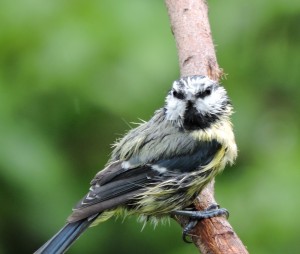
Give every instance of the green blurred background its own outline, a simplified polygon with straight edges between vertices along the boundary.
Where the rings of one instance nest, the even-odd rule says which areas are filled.
[[[165,95],[174,79],[179,77],[176,49],[163,1],[130,0],[126,1],[110,0],[67,1],[61,0],[24,0],[20,1],[2,0],[0,4],[0,197],[0,253],[31,253],[60,228],[76,202],[88,190],[89,182],[96,172],[103,167],[110,154],[110,145],[139,119],[149,119],[155,110],[163,105]],[[236,112],[233,118],[238,146],[240,151],[237,163],[217,178],[216,197],[219,203],[231,212],[230,222],[251,253],[261,254],[274,253],[299,253],[300,223],[299,219],[300,151],[299,133],[300,129],[300,87],[300,0],[243,1],[239,0],[218,1],[210,0],[210,19],[219,63],[228,75],[223,81],[232,99]],[[181,239],[181,228],[174,222],[154,229],[149,225],[141,232],[142,225],[134,218],[111,220],[87,231],[71,249],[69,253],[198,253],[196,247],[184,243]]]

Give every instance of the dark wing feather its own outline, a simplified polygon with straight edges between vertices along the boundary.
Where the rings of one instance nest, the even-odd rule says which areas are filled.
[[[117,161],[112,163],[104,169],[98,172],[90,184],[93,185],[97,183],[100,185],[104,185],[105,183],[109,182],[115,177],[127,171],[129,169],[122,167],[122,165],[123,161]]]
[[[75,208],[82,208],[101,202],[111,199],[126,193],[140,189],[146,186],[146,183],[153,182],[152,178],[155,173],[151,169],[149,166],[144,166],[142,167],[136,168],[128,171],[122,175],[120,175],[111,181],[104,184],[105,185],[100,185],[97,183],[93,186],[91,188],[88,194],[79,202]]]
[[[150,165],[146,165],[130,169],[126,169],[122,168],[122,163],[118,163],[119,171],[115,168],[112,171],[109,167],[102,171],[100,179],[98,174],[95,176],[99,179],[91,181],[93,183],[87,195],[75,205],[72,215],[68,218],[68,222],[78,221],[79,220],[101,212],[105,210],[114,208],[127,202],[131,199],[142,189],[149,184],[154,183],[158,173],[152,170]],[[116,167],[115,163],[112,167]]]
[[[200,167],[208,164],[214,157],[217,151],[221,148],[221,144],[215,140],[208,142],[199,142],[195,149],[191,153],[187,154],[177,155],[172,158],[163,158],[145,165],[137,166],[133,168],[125,168],[122,161],[118,161],[111,164],[106,168],[95,176],[91,183],[92,185],[87,195],[80,201],[78,203],[73,210],[73,214],[68,218],[69,222],[80,220],[101,212],[105,210],[114,208],[120,205],[124,204],[130,200],[144,188],[152,184],[163,181],[175,175],[188,173],[194,170],[199,170]],[[167,172],[165,175],[159,168],[164,168]]]
[[[183,155],[168,159],[162,159],[154,163],[157,167],[165,168],[171,171],[175,171],[183,173],[187,173],[195,170],[199,170],[199,167],[202,167],[210,163],[214,157],[221,147],[221,145],[217,140],[213,140],[209,142],[199,142],[199,143],[193,153]]]

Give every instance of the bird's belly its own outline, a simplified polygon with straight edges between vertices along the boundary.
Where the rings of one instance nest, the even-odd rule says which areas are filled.
[[[135,204],[133,207],[134,213],[141,214],[148,216],[164,216],[169,214],[173,211],[177,210],[181,210],[191,205],[197,196],[209,181],[210,177],[207,175],[205,178],[190,174],[186,175],[180,179],[177,178],[163,182],[155,186],[146,188],[142,193],[136,196],[135,200]]]

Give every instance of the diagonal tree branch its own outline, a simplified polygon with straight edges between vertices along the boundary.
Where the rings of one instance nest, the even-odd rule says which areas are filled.
[[[216,58],[208,17],[208,8],[205,0],[165,0],[166,5],[170,19],[171,27],[176,42],[179,59],[180,72],[181,76],[194,75],[205,75],[214,80],[219,80],[223,72],[219,67]],[[246,254],[248,252],[225,217],[214,217],[216,218],[206,219],[199,222],[193,231],[193,235],[192,239],[194,243],[203,254]],[[214,180],[205,188],[195,201],[195,205],[198,210],[202,210],[207,208],[211,205],[216,203],[214,196]],[[188,222],[182,217],[175,218],[183,226]]]

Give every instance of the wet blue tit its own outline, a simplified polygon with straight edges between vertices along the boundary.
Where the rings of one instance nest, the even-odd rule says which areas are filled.
[[[96,174],[87,195],[82,198],[73,209],[72,214],[68,217],[66,225],[35,253],[64,253],[70,246],[89,226],[97,224],[113,216],[121,213],[125,215],[138,215],[141,221],[151,221],[155,223],[160,219],[176,215],[182,215],[197,220],[225,214],[227,210],[217,207],[203,211],[193,211],[190,207],[197,196],[201,191],[216,175],[222,171],[227,163],[232,164],[237,157],[237,149],[230,119],[232,112],[232,107],[226,91],[221,85],[205,76],[187,76],[175,81],[167,95],[164,107],[156,111],[154,115],[148,122],[144,122],[134,129],[130,130],[125,136],[116,142],[110,159],[104,169]],[[185,235],[192,226],[191,225],[184,229]]]

